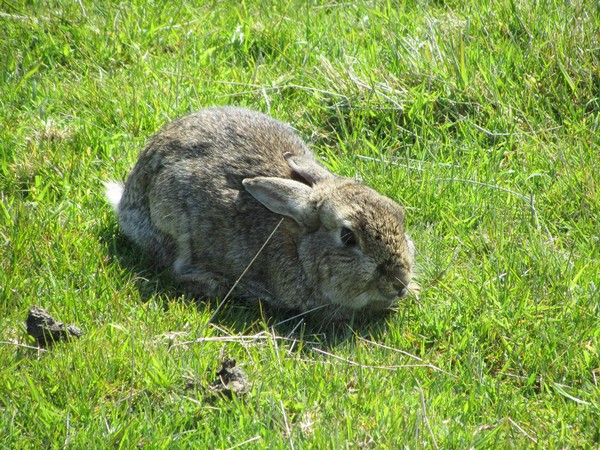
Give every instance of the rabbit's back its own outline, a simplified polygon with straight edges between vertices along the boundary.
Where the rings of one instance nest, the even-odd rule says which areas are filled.
[[[226,185],[240,191],[242,178],[257,176],[272,176],[287,178],[292,177],[292,172],[282,155],[287,152],[298,155],[306,155],[312,158],[312,154],[301,140],[289,126],[270,117],[254,111],[230,107],[204,109],[184,117],[174,122],[153,137],[143,152],[154,160],[152,165],[155,170],[166,165],[172,167],[184,165],[200,166],[205,169],[205,173],[217,176],[221,174],[226,176],[220,180]]]

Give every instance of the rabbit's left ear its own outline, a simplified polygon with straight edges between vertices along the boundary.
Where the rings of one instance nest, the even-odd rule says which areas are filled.
[[[293,180],[271,177],[257,177],[244,179],[242,182],[246,190],[258,201],[271,211],[291,218],[301,225],[307,225],[312,222],[317,214],[315,208],[309,201],[311,187],[299,182]]]
[[[283,155],[288,165],[291,169],[311,186],[317,182],[326,179],[334,178],[335,176],[318,163],[312,158],[302,155],[295,155],[289,152],[288,152]]]

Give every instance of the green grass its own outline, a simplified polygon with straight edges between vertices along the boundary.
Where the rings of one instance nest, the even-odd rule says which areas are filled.
[[[596,448],[600,446],[600,45],[600,8],[592,0],[383,2],[226,1],[200,2],[57,2],[4,2],[0,8],[0,420],[1,448],[346,448]],[[264,111],[295,126],[331,169],[358,178],[406,206],[407,228],[418,248],[417,280],[422,288],[382,322],[324,331],[263,316],[258,306],[229,302],[210,320],[219,302],[187,303],[166,275],[157,276],[121,234],[101,191],[103,180],[125,178],[147,138],[166,123],[190,111],[214,104],[242,105]],[[24,319],[31,304],[43,306],[61,320],[83,327],[82,339],[39,353],[25,334]],[[253,384],[249,393],[233,400],[209,399],[206,390],[223,355],[235,357]]]

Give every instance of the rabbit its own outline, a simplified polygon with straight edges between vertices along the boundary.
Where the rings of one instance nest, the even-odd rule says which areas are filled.
[[[398,298],[405,295],[413,274],[414,245],[404,231],[404,211],[398,204],[357,181],[332,174],[316,160],[314,155],[290,126],[253,110],[234,107],[211,107],[185,116],[167,126],[150,139],[124,184],[112,182],[106,183],[106,195],[116,212],[122,232],[147,253],[158,268],[170,268],[176,280],[195,294],[222,298],[246,270],[233,293],[238,298],[263,300],[276,309],[306,313],[315,311],[318,316],[342,319],[367,317],[372,313],[388,310]]]

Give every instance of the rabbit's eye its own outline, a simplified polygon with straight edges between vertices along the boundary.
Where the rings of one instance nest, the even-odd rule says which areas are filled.
[[[342,242],[345,246],[349,246],[349,247],[358,245],[357,244],[357,240],[355,235],[353,231],[350,229],[346,227],[342,227],[341,229],[340,236]]]

